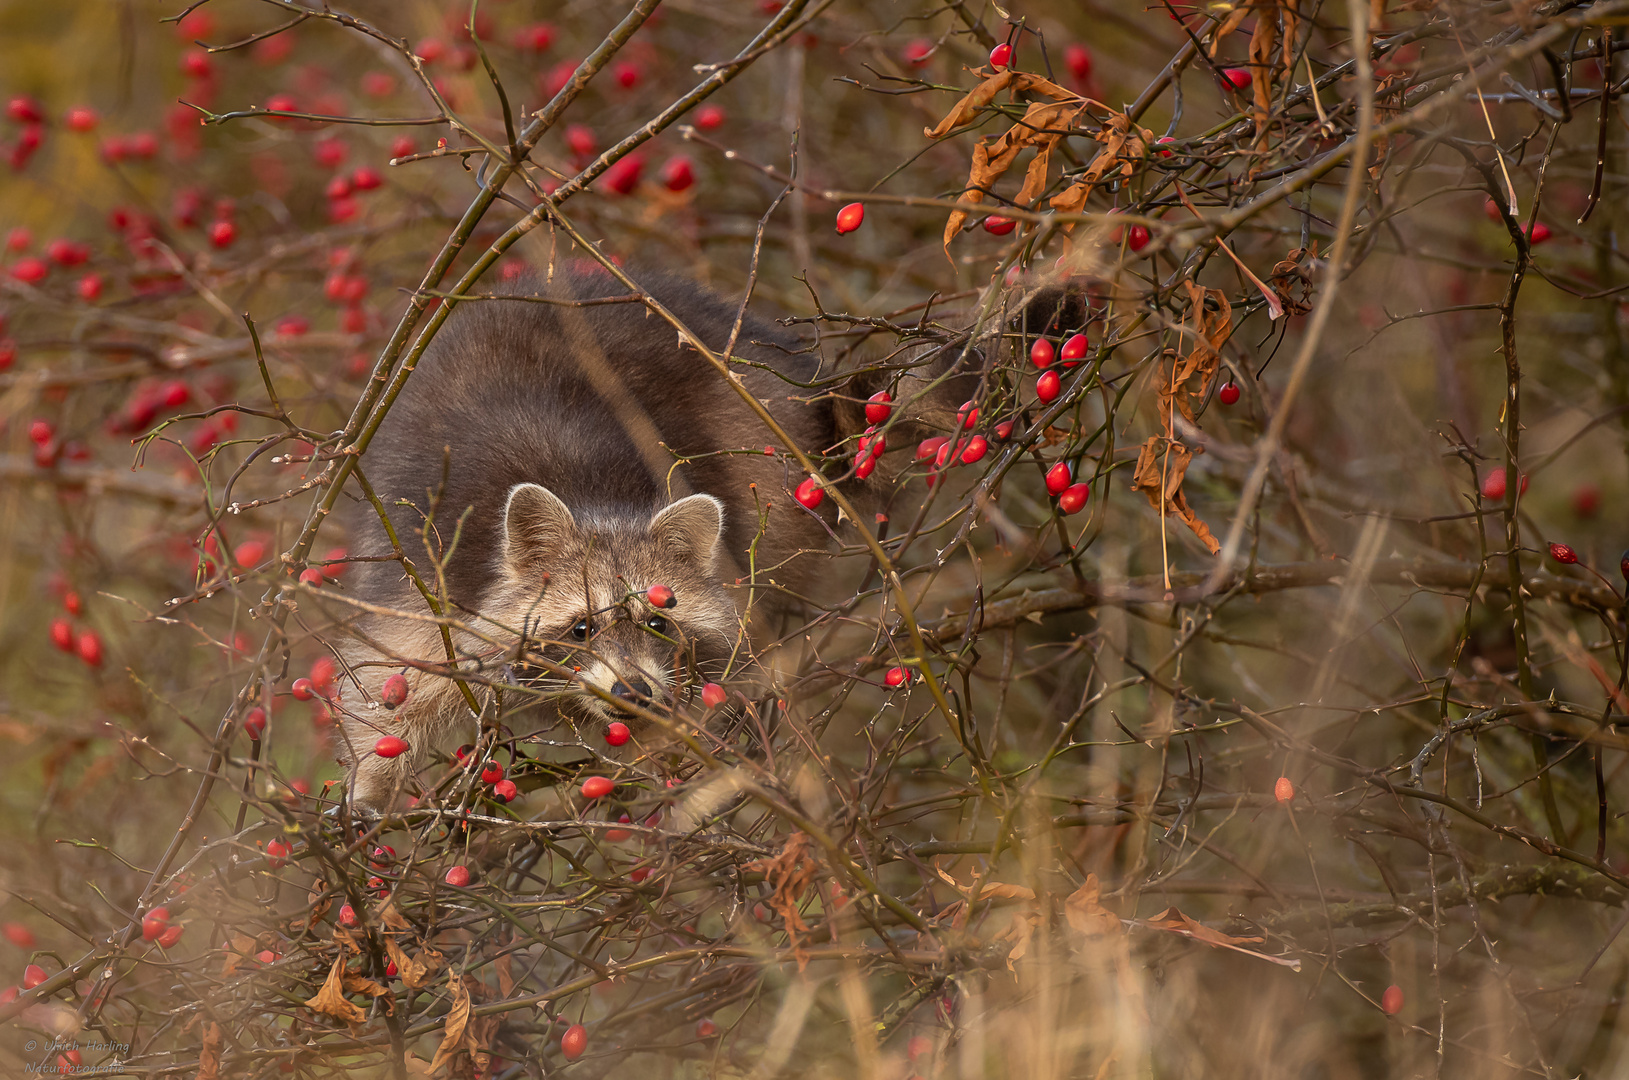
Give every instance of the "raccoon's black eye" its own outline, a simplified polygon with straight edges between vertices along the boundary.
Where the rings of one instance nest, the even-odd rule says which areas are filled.
[[[570,634],[573,639],[580,642],[586,641],[589,635],[590,627],[589,620],[585,617],[577,621],[570,630]]]
[[[670,621],[659,615],[653,615],[645,621],[645,626],[654,633],[660,635],[667,635],[671,628]]]

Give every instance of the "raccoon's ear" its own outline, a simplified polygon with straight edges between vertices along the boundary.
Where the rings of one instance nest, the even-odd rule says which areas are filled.
[[[697,494],[676,501],[659,511],[652,519],[649,526],[650,535],[660,544],[704,564],[712,564],[722,534],[724,509],[721,501],[711,495]]]
[[[568,507],[549,489],[534,483],[520,483],[510,489],[505,506],[502,555],[505,565],[519,573],[532,573],[544,568],[551,556],[560,549],[575,530],[576,524]]]

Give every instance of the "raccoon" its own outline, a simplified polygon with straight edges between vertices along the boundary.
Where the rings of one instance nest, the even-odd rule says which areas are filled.
[[[445,611],[468,628],[452,635],[458,670],[547,695],[539,726],[564,721],[602,733],[613,719],[639,727],[616,703],[661,710],[745,653],[741,611],[725,584],[754,574],[801,594],[817,574],[835,529],[833,499],[811,512],[787,495],[804,477],[788,455],[764,452],[769,430],[711,364],[640,303],[597,302],[626,292],[607,275],[578,273],[547,284],[524,280],[510,286],[517,298],[464,302],[440,331],[372,440],[360,470],[387,511],[399,543]],[[353,551],[361,556],[355,594],[373,610],[355,622],[356,640],[342,651],[365,703],[350,709],[342,731],[353,805],[383,810],[435,746],[471,720],[461,689],[449,678],[442,630],[400,563],[371,503],[359,501],[349,520]],[[825,393],[805,389],[823,375],[817,354],[783,328],[748,317],[739,330],[734,373],[806,452],[826,451],[863,427],[864,378]],[[737,315],[735,306],[679,278],[640,276],[640,282],[715,351],[725,348]],[[523,672],[509,665],[523,637],[529,650],[572,670],[572,678]],[[395,713],[376,707],[383,681],[399,670],[410,682],[409,698]],[[401,736],[411,749],[389,760],[370,751],[384,733]]]

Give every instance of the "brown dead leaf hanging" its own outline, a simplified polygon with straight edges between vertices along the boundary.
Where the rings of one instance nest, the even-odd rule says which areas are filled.
[[[1216,945],[1235,945],[1261,943],[1265,940],[1262,936],[1240,937],[1231,936],[1197,921],[1173,907],[1169,908],[1147,921],[1147,925],[1160,928],[1181,931],[1209,944]]]
[[[1264,5],[1259,8],[1255,26],[1251,36],[1248,53],[1252,74],[1253,117],[1255,128],[1255,145],[1258,150],[1266,146],[1271,111],[1278,38],[1278,24],[1275,10],[1270,6]]]
[[[990,141],[981,141],[975,145],[967,184],[961,202],[980,204],[990,189],[1015,163],[1021,151],[1029,147],[1036,148],[1037,154],[1028,167],[1022,187],[1015,200],[1021,206],[1030,206],[1046,187],[1051,151],[1065,135],[1068,127],[1086,104],[1084,98],[1066,102],[1036,102],[1031,104],[1024,115],[1011,129]],[[958,206],[948,217],[944,238],[946,248],[971,214]]]
[[[366,1019],[366,1012],[346,999],[344,984],[344,957],[342,953],[335,960],[323,985],[313,997],[305,1002],[308,1007],[319,1013],[330,1016],[348,1023],[360,1023]]]
[[[1395,87],[1407,81],[1404,76],[1394,73],[1386,75],[1379,80],[1375,88],[1375,124],[1380,126],[1395,118],[1402,111],[1393,100]],[[1368,169],[1371,179],[1378,180],[1384,173],[1394,142],[1394,135],[1381,135],[1375,139]]]
[[[1310,249],[1300,248],[1291,250],[1284,259],[1274,265],[1270,277],[1270,283],[1287,313],[1293,315],[1305,314],[1311,310],[1311,297],[1313,293],[1311,266],[1317,257],[1317,246],[1315,241]]]
[[[942,138],[951,131],[971,121],[979,111],[989,105],[999,93],[1010,88],[1015,92],[1034,92],[1057,101],[1087,101],[1078,95],[1040,76],[1007,70],[993,75],[987,75],[981,70],[974,73],[985,79],[956,104],[936,126],[923,129],[926,137],[934,139]]]
[[[1125,177],[1134,175],[1138,162],[1146,158],[1148,148],[1155,140],[1151,130],[1135,126],[1126,114],[1113,112],[1094,136],[1103,146],[1083,171],[1075,177],[1068,188],[1051,198],[1048,204],[1054,210],[1066,213],[1083,212],[1092,190],[1110,174],[1116,172]],[[1073,232],[1073,223],[1065,226],[1065,232]]]
[[[470,1051],[473,1074],[478,1077],[488,1075],[491,1055],[488,1049],[495,1040],[503,1019],[498,1016],[474,1018],[469,1025],[466,1037],[466,1043]]]
[[[1174,438],[1173,408],[1191,423],[1197,423],[1197,408],[1208,397],[1211,386],[1220,369],[1220,348],[1232,333],[1231,306],[1222,290],[1202,288],[1190,280],[1183,283],[1190,302],[1187,318],[1192,320],[1193,346],[1185,358],[1169,350],[1160,367],[1160,422],[1167,438]]]
[[[377,914],[380,921],[388,930],[412,930],[412,924],[396,909],[396,899],[393,894],[381,906]]]
[[[1032,908],[1015,912],[1007,928],[996,934],[992,940],[996,942],[1012,941],[1006,960],[1009,971],[1015,970],[1015,963],[1026,956],[1033,936],[1041,921],[1040,912]]]
[[[365,993],[373,997],[377,997],[389,995],[391,991],[385,986],[367,977],[346,973],[343,978],[344,989],[347,994],[356,993]]]
[[[1027,73],[1007,71],[988,77],[959,101],[937,125],[923,130],[928,138],[940,138],[970,121],[1004,90],[1036,93],[1052,100],[1031,102],[1022,118],[1002,135],[975,143],[968,179],[958,205],[947,218],[943,241],[946,248],[968,220],[972,208],[983,202],[993,185],[1013,167],[1021,150],[1032,146],[1038,151],[1026,171],[1025,179],[1015,201],[1022,206],[1031,206],[1046,188],[1051,152],[1089,101],[1047,80]]]
[[[798,935],[808,929],[798,908],[799,901],[813,881],[817,866],[812,857],[812,840],[803,832],[794,832],[788,838],[781,852],[773,858],[750,863],[748,868],[762,871],[773,891],[768,900],[770,905],[783,919],[793,953],[801,973],[808,963],[808,956]]]
[[[1037,898],[1033,889],[1023,886],[994,881],[980,883],[975,876],[974,883],[964,886],[945,870],[937,868],[938,876],[965,899],[975,899],[983,900],[998,899],[1016,899],[1033,900]]]
[[[1209,55],[1214,58],[1224,39],[1239,27],[1252,12],[1256,17],[1248,49],[1248,66],[1252,76],[1253,117],[1257,150],[1265,146],[1269,129],[1274,85],[1287,75],[1293,65],[1300,23],[1299,0],[1257,0],[1253,3],[1239,3],[1226,15],[1212,39]]]
[[[222,1026],[210,1020],[203,1025],[202,1034],[202,1042],[199,1053],[199,1066],[196,1080],[217,1080],[220,1074],[221,1052],[224,1041],[224,1032]]]
[[[230,976],[242,965],[255,955],[259,948],[255,939],[241,933],[233,932],[225,949],[225,956],[221,973],[222,977]]]
[[[1182,520],[1213,555],[1219,552],[1220,545],[1207,526],[1190,508],[1181,489],[1186,469],[1193,458],[1204,452],[1202,447],[1189,448],[1178,441],[1160,436],[1151,436],[1141,448],[1130,489],[1143,492],[1155,510],[1164,514],[1175,514]]]
[[[1265,939],[1259,936],[1238,937],[1230,935],[1201,923],[1175,908],[1169,908],[1153,918],[1138,924],[1151,928],[1169,931],[1193,938],[1214,947],[1231,950],[1297,971],[1301,970],[1301,962],[1297,959],[1275,956],[1244,947],[1248,944],[1262,943]]]
[[[442,1042],[438,1048],[430,1067],[432,1073],[466,1046],[466,1033],[471,1011],[471,999],[467,988],[456,972],[449,972],[449,980],[452,1003],[447,1015]]]
[[[1117,936],[1124,931],[1119,917],[1100,904],[1100,885],[1096,874],[1088,874],[1082,886],[1064,900],[1064,916],[1069,925],[1078,932],[1090,937]]]
[[[429,949],[422,950],[416,957],[410,959],[393,938],[385,936],[385,945],[388,956],[397,965],[399,977],[406,986],[412,989],[419,989],[428,984],[435,970],[440,964],[442,958],[440,953]]]

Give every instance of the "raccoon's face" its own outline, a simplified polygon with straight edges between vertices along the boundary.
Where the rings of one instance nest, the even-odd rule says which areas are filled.
[[[579,720],[603,722],[628,716],[583,686],[589,684],[620,700],[660,712],[672,703],[680,686],[694,677],[717,678],[738,630],[737,610],[722,589],[716,566],[723,522],[723,505],[710,495],[695,495],[674,502],[648,518],[578,519],[558,497],[541,485],[526,483],[511,488],[505,508],[499,577],[482,604],[482,615],[527,638],[528,649],[576,673],[567,680],[542,673],[526,681]],[[658,584],[672,591],[671,607],[653,605],[646,592]]]

